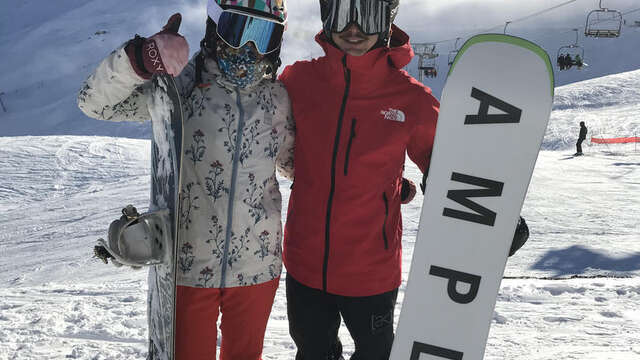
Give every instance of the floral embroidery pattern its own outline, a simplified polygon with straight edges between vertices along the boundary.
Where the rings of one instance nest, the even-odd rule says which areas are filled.
[[[245,161],[253,154],[253,148],[252,148],[254,144],[259,145],[259,142],[255,140],[258,134],[258,129],[260,124],[260,120],[257,120],[249,126],[244,129],[243,133],[242,144],[240,149],[239,160],[242,165],[245,165]]]
[[[135,119],[138,114],[139,105],[137,101],[144,91],[139,87],[134,90],[128,98],[112,106],[108,105],[102,107],[101,111],[93,110],[92,112],[99,118],[107,120],[118,119],[128,120]],[[92,96],[89,92],[92,89],[87,83],[80,92],[79,98],[86,102],[88,98]]]
[[[219,261],[222,265],[222,260],[224,253],[224,237],[222,237],[223,231],[223,226],[220,224],[217,216],[212,216],[210,223],[209,233],[212,237],[205,241],[209,244],[213,243],[214,247],[212,253]]]
[[[191,271],[195,257],[193,254],[193,246],[187,242],[182,247],[180,251],[179,258],[179,267],[183,274],[187,273],[187,272]]]
[[[274,127],[271,132],[270,135],[270,139],[269,143],[265,146],[264,151],[267,157],[271,159],[275,159],[278,153],[279,147],[278,137],[278,132],[276,128]]]
[[[220,161],[217,160],[210,165],[209,176],[205,177],[205,185],[207,193],[213,200],[214,205],[216,200],[220,199],[224,193],[228,194],[230,189],[224,186],[224,180],[220,179],[222,174],[224,170]]]
[[[224,104],[225,114],[222,119],[224,126],[218,129],[219,132],[222,132],[226,130],[227,138],[223,143],[228,153],[233,154],[235,153],[236,135],[236,129],[232,128],[236,120],[236,115],[232,111],[231,105]]]
[[[253,154],[253,145],[259,143],[256,139],[258,135],[258,131],[260,124],[260,120],[257,119],[243,129],[242,138],[242,143],[240,144],[238,161],[243,165],[245,165],[245,161]],[[237,130],[234,125],[237,116],[232,111],[231,105],[224,104],[225,114],[222,119],[224,126],[218,129],[219,132],[226,131],[227,138],[223,143],[228,153],[235,157],[237,143],[236,145]]]
[[[260,280],[260,277],[264,275],[263,273],[259,273],[252,276],[248,276],[248,277],[241,273],[237,275],[238,284],[241,286],[245,286],[254,285],[258,284]]]
[[[274,98],[272,92],[272,88],[269,86],[261,86],[258,91],[257,98],[257,104],[260,108],[262,110],[272,115],[276,115],[277,107],[274,102]]]
[[[276,240],[276,245],[272,255],[277,259],[280,259],[282,254],[282,249],[281,244],[277,241]],[[281,232],[282,231],[278,230],[276,235],[276,239],[281,239]]]
[[[260,220],[268,218],[267,217],[266,211],[262,202],[264,192],[264,188],[269,180],[267,179],[259,186],[255,181],[255,176],[253,173],[249,173],[248,177],[249,179],[249,184],[245,191],[245,196],[243,199],[244,203],[249,206],[249,214],[254,220],[254,224],[257,224]]]
[[[238,262],[242,257],[242,253],[249,250],[249,247],[247,246],[248,240],[248,236],[250,232],[251,228],[246,228],[243,234],[239,237],[234,233],[232,232],[230,248],[228,254],[227,260],[227,264],[231,269],[234,263]]]
[[[197,206],[196,201],[200,198],[196,195],[192,195],[191,192],[193,187],[195,183],[191,182],[184,187],[181,195],[180,212],[180,228],[184,228],[189,229],[189,224],[193,223],[192,222],[192,218],[193,212],[194,211],[200,208]]]
[[[269,248],[270,244],[269,239],[269,232],[265,230],[258,236],[258,240],[260,247],[257,251],[254,252],[254,255],[256,255],[263,261],[269,254]]]
[[[207,266],[201,270],[199,274],[201,275],[198,279],[201,283],[198,285],[205,288],[208,286],[208,282],[212,280],[214,276],[213,270],[209,267]]]
[[[194,165],[203,159],[206,149],[206,145],[205,147],[204,142],[205,134],[199,129],[194,132],[193,137],[194,143],[191,144],[190,147],[185,150],[185,155],[189,156],[189,158],[193,161]]]
[[[190,118],[192,117],[197,113],[198,117],[202,117],[206,110],[206,104],[211,102],[212,98],[209,94],[211,87],[207,87],[205,88],[200,88],[199,87],[200,91],[194,91],[190,97],[191,108],[189,110],[191,111],[186,115]]]
[[[295,148],[292,146],[285,149],[286,153],[280,155],[277,159],[277,165],[279,169],[283,172],[287,174],[294,174],[294,152]],[[285,133],[283,143],[289,141],[289,137],[295,137],[295,124],[291,118],[287,116],[285,127],[284,125]]]

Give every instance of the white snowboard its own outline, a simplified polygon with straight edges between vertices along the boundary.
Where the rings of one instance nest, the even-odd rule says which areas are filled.
[[[451,69],[443,92],[433,152],[411,268],[391,356],[391,360],[482,359],[484,352],[497,295],[516,226],[549,118],[553,101],[554,83],[552,68],[547,54],[536,45],[523,39],[504,35],[479,35],[470,39],[460,50]]]

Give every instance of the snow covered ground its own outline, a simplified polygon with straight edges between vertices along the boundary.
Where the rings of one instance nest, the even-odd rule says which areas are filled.
[[[632,145],[584,145],[586,156],[572,157],[578,121],[584,120],[593,132],[621,136],[640,131],[640,72],[635,71],[557,88],[556,104],[523,210],[532,233],[529,242],[508,262],[489,335],[486,359],[578,359],[583,360],[640,359],[640,150]],[[50,136],[46,137],[0,137],[0,355],[0,359],[142,359],[146,353],[146,272],[115,268],[92,258],[92,248],[97,238],[105,236],[108,224],[118,216],[122,206],[131,203],[144,210],[148,201],[149,173],[149,140],[80,136]],[[263,358],[273,360],[293,359],[296,350],[288,334],[284,286],[281,282],[268,326]],[[420,195],[404,209],[404,276],[406,280],[423,199]],[[341,331],[347,354],[353,352],[353,345],[344,326]],[[408,176],[417,182],[421,177],[413,164],[407,167]],[[286,205],[290,184],[283,180],[280,187]],[[396,313],[396,325],[405,289],[402,285]]]

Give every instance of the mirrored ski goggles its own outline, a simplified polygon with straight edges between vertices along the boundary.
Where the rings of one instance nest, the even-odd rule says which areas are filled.
[[[208,15],[217,25],[217,34],[226,44],[236,49],[243,46],[250,41],[254,43],[259,54],[267,54],[274,51],[280,47],[285,26],[275,20],[253,16],[230,10],[222,10],[216,3],[213,8],[209,5],[208,10]]]
[[[388,32],[390,27],[391,10],[389,1],[383,0],[329,0],[330,6],[328,17],[325,22],[325,30],[338,33],[345,31],[350,24],[355,23],[364,34],[371,35]]]

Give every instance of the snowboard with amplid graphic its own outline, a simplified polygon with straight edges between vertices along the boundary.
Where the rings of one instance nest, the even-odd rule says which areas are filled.
[[[497,295],[514,233],[552,108],[554,85],[552,66],[545,51],[529,41],[512,36],[487,34],[472,37],[461,48],[452,66],[442,95],[440,111],[420,222],[404,299],[391,355],[391,360],[478,360],[483,358]]]

